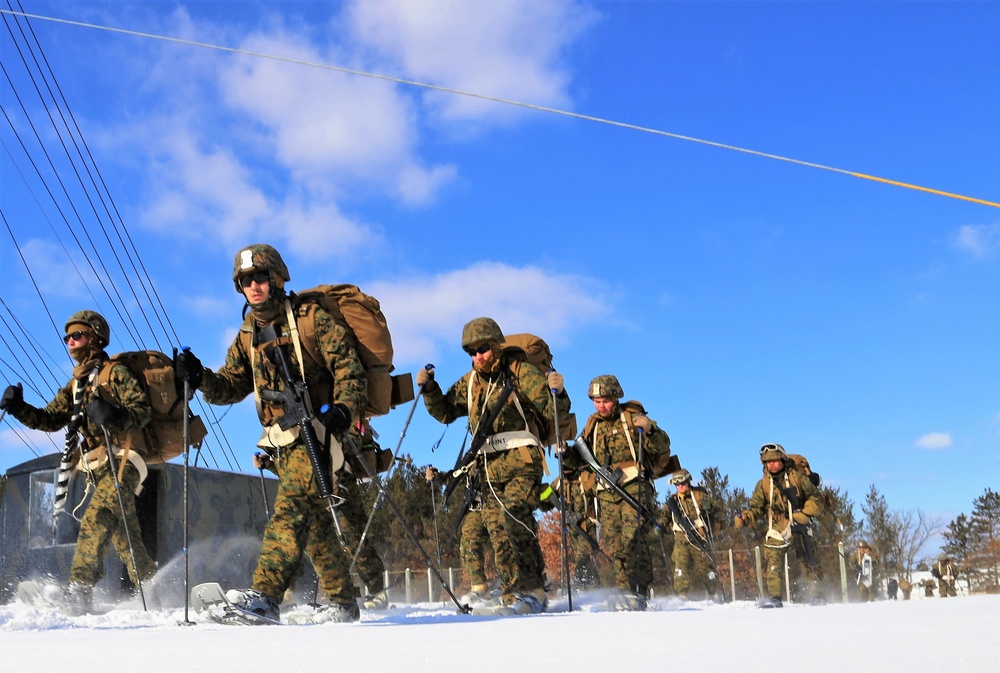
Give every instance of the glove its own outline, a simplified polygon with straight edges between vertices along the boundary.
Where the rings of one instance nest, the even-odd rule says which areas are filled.
[[[734,524],[736,528],[742,528],[745,524],[741,514],[736,514],[734,517]]]
[[[189,349],[185,348],[180,351],[176,356],[174,365],[176,378],[183,382],[187,382],[192,390],[197,390],[201,384],[204,372],[204,368],[201,362]]]
[[[127,410],[123,407],[111,403],[99,397],[94,397],[88,404],[86,408],[86,414],[90,421],[105,428],[110,431],[116,431],[121,430],[124,426],[128,416]]]
[[[643,432],[648,433],[652,430],[652,423],[650,419],[646,416],[640,415],[636,415],[633,420],[635,427]]]
[[[352,414],[347,406],[336,402],[321,413],[320,420],[327,429],[332,433],[336,435],[342,434],[351,426]]]
[[[792,516],[794,522],[798,524],[807,525],[810,521],[810,517],[804,513],[800,511],[795,511]]]
[[[425,471],[425,479],[430,482],[432,482],[436,480],[439,474],[438,470],[432,466],[428,466]]]
[[[549,389],[554,391],[557,395],[562,393],[564,389],[564,377],[559,373],[555,371],[550,371],[547,376],[547,380]]]
[[[253,459],[253,467],[259,470],[267,469],[270,470],[273,466],[273,462],[270,456],[265,453],[259,452],[254,454]]]
[[[425,368],[418,371],[416,377],[416,382],[419,387],[424,387],[432,381],[434,380],[434,370]]]
[[[0,410],[6,411],[15,415],[24,407],[23,390],[22,384],[20,382],[15,385],[10,385],[6,388],[0,401]]]

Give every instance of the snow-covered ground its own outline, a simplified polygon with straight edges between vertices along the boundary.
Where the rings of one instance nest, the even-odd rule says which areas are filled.
[[[184,625],[184,608],[148,612],[122,606],[105,614],[73,618],[16,603],[0,607],[0,654],[3,672],[66,670],[75,673],[135,671],[146,673],[189,671],[329,671],[340,673],[403,670],[407,673],[463,671],[560,671],[568,665],[611,671],[663,671],[678,667],[701,671],[842,673],[846,671],[992,673],[1000,670],[1000,595],[818,606],[789,605],[782,609],[760,610],[747,601],[727,604],[685,603],[673,598],[656,599],[647,613],[601,612],[599,595],[574,596],[574,612],[567,612],[565,599],[554,600],[547,614],[517,617],[474,617],[457,614],[452,605],[425,603],[382,611],[363,611],[360,623],[348,624],[261,626],[220,626],[189,613],[194,624]]]

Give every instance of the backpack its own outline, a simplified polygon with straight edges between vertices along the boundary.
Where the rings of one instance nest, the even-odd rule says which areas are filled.
[[[97,387],[103,398],[113,400],[109,384],[112,365],[118,363],[125,365],[147,393],[152,413],[151,421],[147,426],[122,433],[119,437],[121,448],[139,453],[148,465],[163,463],[184,453],[183,420],[184,405],[178,390],[178,382],[174,376],[173,360],[165,354],[154,350],[124,352],[114,355],[102,367],[98,374]],[[207,430],[200,417],[189,413],[188,438],[191,447],[198,449],[207,434]]]
[[[527,333],[506,335],[503,345],[503,352],[511,359],[517,361],[524,361],[535,366],[545,374],[553,370],[552,363],[552,353],[546,342],[538,336]],[[564,442],[569,441],[576,437],[577,431],[576,413],[570,413],[559,416],[559,437]],[[551,420],[545,419],[543,423],[544,427],[540,429],[541,434],[539,438],[545,446],[553,446],[556,442],[556,429]]]
[[[668,450],[662,453],[654,454],[644,453],[645,461],[645,467],[653,480],[673,474],[682,468],[678,455],[672,454],[669,448],[669,434],[667,440]],[[623,414],[628,422],[632,419],[624,412],[629,412],[633,415],[648,415],[642,403],[636,400],[630,400],[620,404]],[[593,433],[595,421],[589,421],[585,427],[583,434],[584,438],[589,440],[591,433]],[[630,427],[635,427],[629,422]]]
[[[788,459],[792,461],[794,468],[800,472],[805,476],[819,489],[821,481],[819,473],[812,472],[808,459],[800,454],[787,454]]]
[[[317,349],[315,335],[315,313],[306,306],[314,303],[322,308],[351,335],[367,378],[367,405],[363,413],[368,418],[388,414],[391,408],[414,399],[412,377],[409,373],[396,376],[391,376],[393,352],[390,331],[377,299],[362,292],[357,286],[347,284],[317,286],[292,295],[291,299],[299,319],[297,323],[303,348],[317,362],[324,361]],[[249,353],[251,333],[241,329],[241,338],[245,339],[244,346]]]

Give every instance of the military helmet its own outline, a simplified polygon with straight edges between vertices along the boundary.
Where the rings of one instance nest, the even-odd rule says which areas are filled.
[[[949,556],[945,553],[941,553],[938,557],[938,561],[943,562],[949,560]]]
[[[67,334],[70,332],[70,328],[73,324],[87,326],[97,338],[97,346],[102,347],[109,345],[110,339],[110,331],[109,326],[104,317],[95,311],[88,310],[84,310],[73,314],[66,322],[64,329]]]
[[[766,463],[773,460],[781,460],[783,461],[787,459],[787,455],[782,445],[774,443],[763,444],[760,450],[760,458],[762,463]]]
[[[692,482],[692,476],[688,470],[682,468],[671,475],[668,480],[670,485],[678,485]]]
[[[487,317],[482,317],[471,320],[464,325],[462,335],[462,347],[466,348],[478,343],[487,342],[503,343],[505,339],[501,329],[494,319]]]
[[[869,547],[868,543],[864,540],[860,540],[858,544],[858,547],[862,549],[868,549]]]
[[[624,395],[621,385],[614,375],[601,375],[594,378],[591,382],[589,386],[588,396],[592,399],[600,397],[617,400],[621,399]]]
[[[243,276],[259,272],[269,272],[271,283],[280,289],[284,288],[284,283],[290,279],[287,267],[276,249],[267,244],[253,244],[243,249],[237,253],[234,264],[233,280],[237,292],[243,295],[243,290],[240,285],[239,279]]]

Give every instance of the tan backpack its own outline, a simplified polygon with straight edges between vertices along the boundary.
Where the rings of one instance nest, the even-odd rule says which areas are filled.
[[[109,401],[116,401],[111,393],[109,383],[112,366],[116,363],[125,365],[132,373],[148,395],[153,418],[147,426],[119,434],[120,448],[136,452],[149,464],[163,463],[185,452],[183,432],[183,403],[174,374],[173,362],[170,357],[158,351],[143,350],[124,352],[114,355],[102,367],[98,374],[97,385],[100,396]],[[199,448],[208,431],[199,416],[191,414],[189,418],[189,445],[194,448]]]
[[[520,333],[506,336],[503,345],[503,351],[510,359],[524,361],[535,366],[545,374],[553,370],[552,363],[553,358],[550,348],[542,338],[530,333]],[[559,437],[563,442],[570,441],[577,436],[577,425],[575,412],[559,416]],[[545,446],[553,446],[556,442],[556,430],[554,425],[546,419],[539,438]]]

